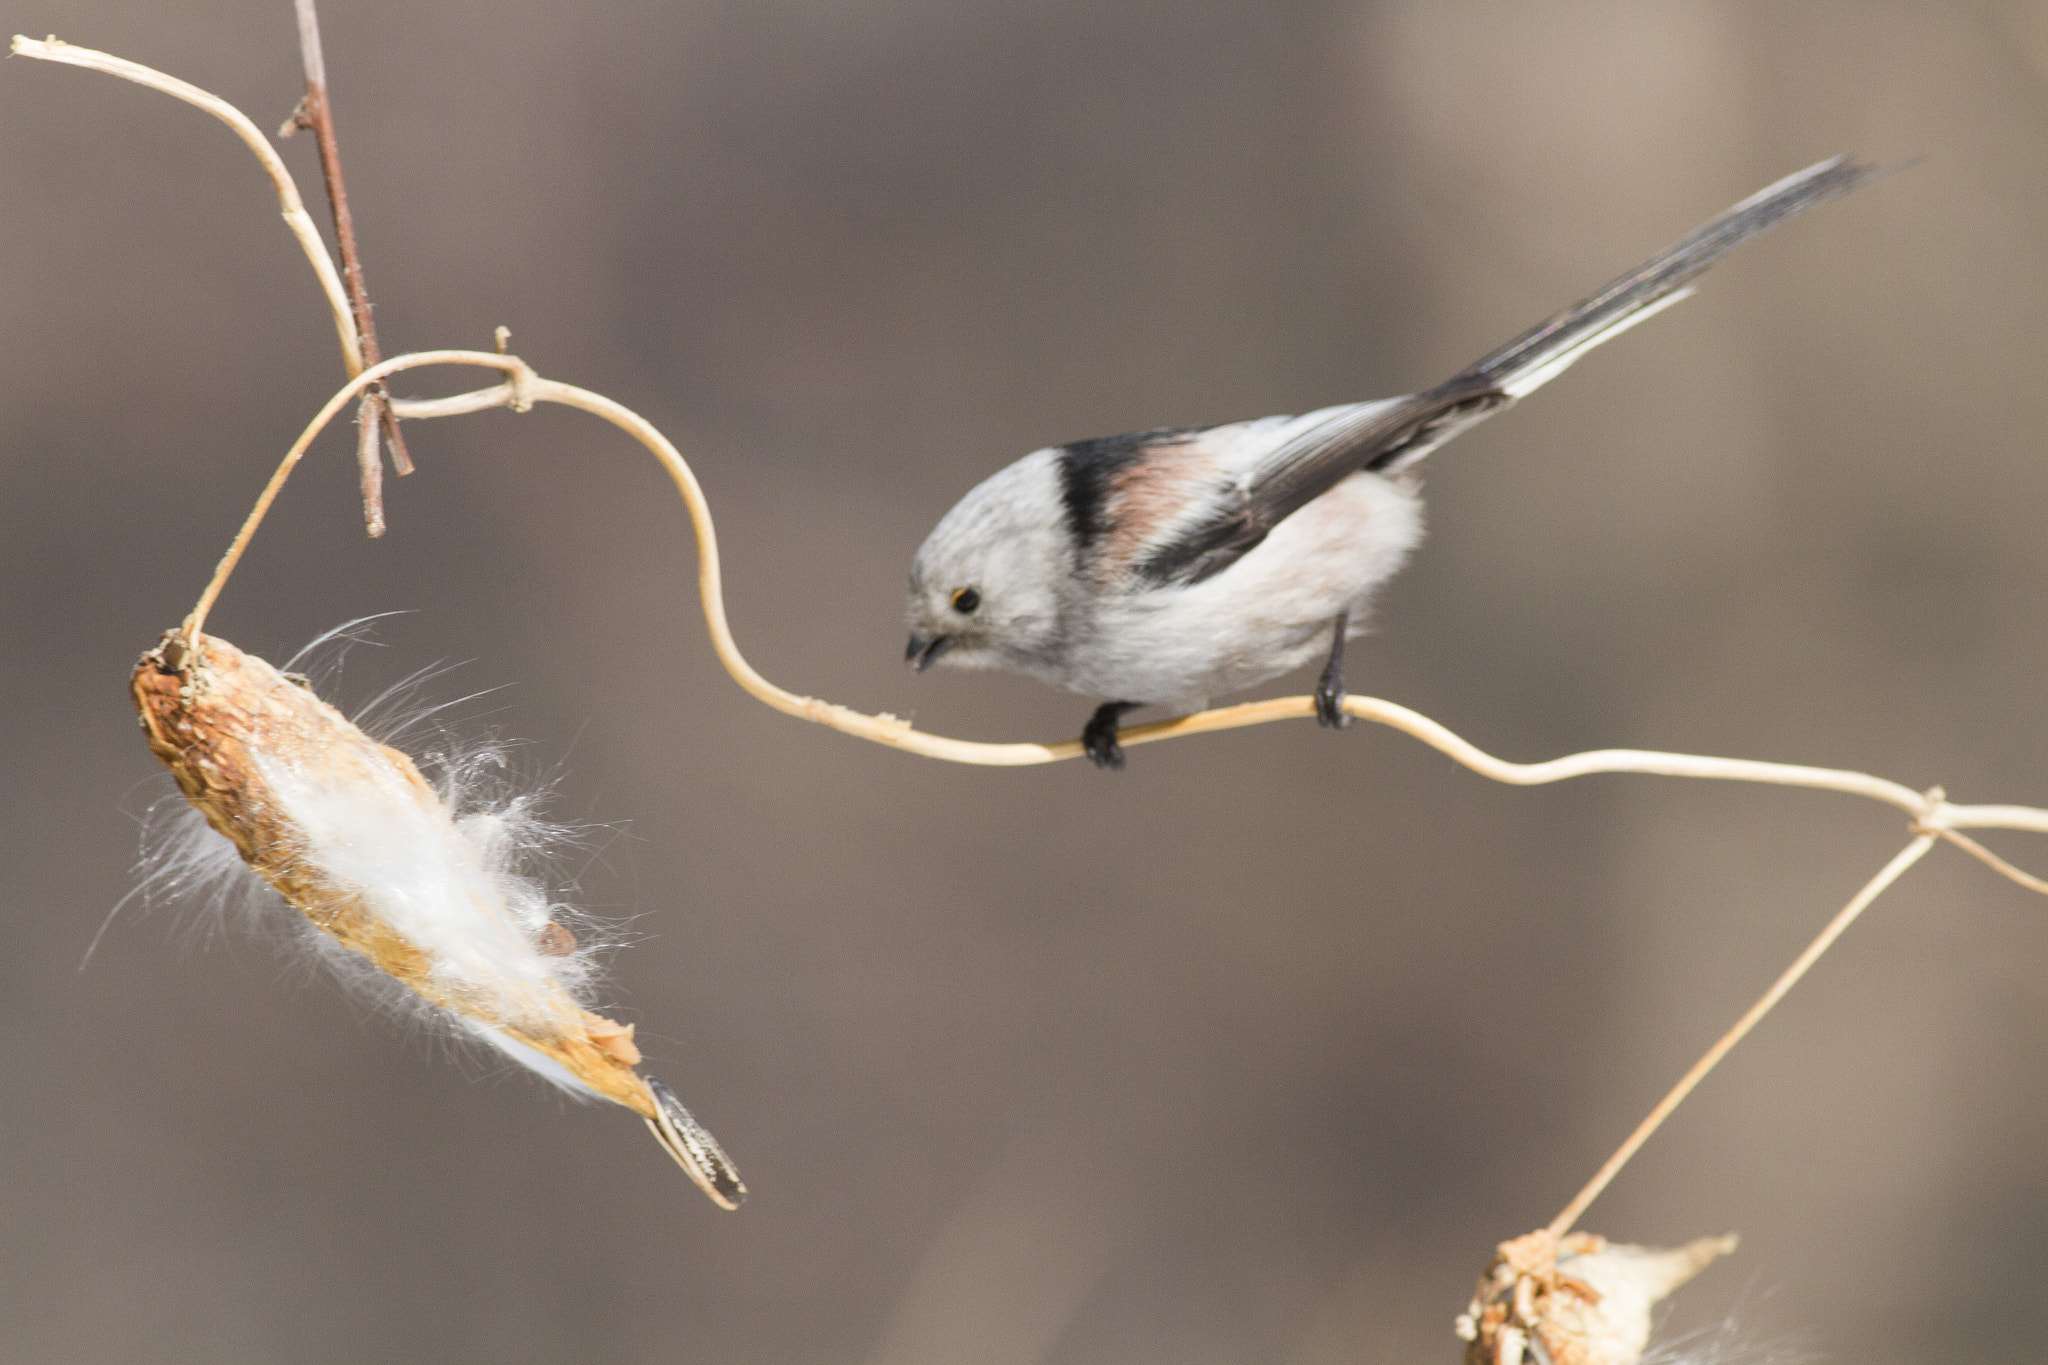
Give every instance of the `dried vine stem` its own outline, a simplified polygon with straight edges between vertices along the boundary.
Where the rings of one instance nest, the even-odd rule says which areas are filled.
[[[1737,1045],[1798,981],[1863,911],[1931,848],[1939,834],[1932,830],[1919,834],[1852,898],[1750,1009],[1694,1064],[1548,1227],[1549,1236],[1561,1239],[1590,1205],[1663,1122],[1733,1047]]]
[[[295,0],[302,59],[308,92],[278,134],[287,138],[302,127],[315,135],[346,287],[364,365],[374,365],[382,359],[343,176],[314,0]],[[394,468],[401,477],[414,471],[384,385],[378,384],[366,390],[358,410],[358,457],[367,531],[374,538],[386,531],[382,503],[382,469],[378,440],[379,430],[390,444]]]
[[[347,293],[314,223],[303,204],[294,181],[277,152],[252,121],[232,105],[207,91],[138,63],[92,49],[73,46],[52,37],[45,41],[14,35],[10,49],[15,55],[68,64],[113,75],[165,93],[212,114],[230,127],[257,157],[277,192],[285,222],[301,246],[329,301],[348,374],[360,374],[364,361]]]
[[[501,406],[524,412],[538,402],[554,402],[600,416],[633,436],[663,465],[686,504],[699,544],[699,592],[711,641],[723,666],[746,692],[775,709],[867,740],[930,758],[993,766],[1024,766],[1079,757],[1081,743],[984,743],[928,734],[891,715],[870,715],[784,690],[761,676],[739,651],[726,617],[715,528],[707,500],[688,463],[660,431],[638,414],[601,394],[541,377],[516,356],[481,351],[443,350],[396,356],[364,371],[329,400],[286,454],[184,625],[193,639],[283,483],[320,431],[366,386],[398,371],[434,365],[465,365],[496,369],[508,377],[498,385],[441,399],[393,402],[397,415],[408,419],[459,415]],[[1963,806],[1949,803],[1938,789],[1926,793],[1870,774],[1808,766],[1638,750],[1597,750],[1524,765],[1490,755],[1426,716],[1382,699],[1352,696],[1344,703],[1347,714],[1404,732],[1490,779],[1513,785],[1538,785],[1599,773],[1641,773],[1833,790],[1882,802],[1913,816],[1915,830],[1938,836],[1964,828],[2013,828],[2048,833],[2048,810],[2012,805]],[[1120,743],[1138,744],[1313,715],[1313,699],[1300,696],[1226,707],[1121,731]],[[2043,885],[2010,868],[2020,884]]]
[[[1551,1238],[1562,1237],[1686,1097],[1791,989],[1863,911],[1941,838],[1955,843],[2022,886],[2048,893],[2048,883],[2014,867],[1957,831],[1976,826],[2048,831],[2048,811],[2018,806],[1951,805],[1938,787],[1925,793],[1869,774],[1804,766],[1637,750],[1591,751],[1533,764],[1514,764],[1486,753],[1428,717],[1379,698],[1346,697],[1347,714],[1399,729],[1490,779],[1516,785],[1537,785],[1591,774],[1628,772],[1806,787],[1844,792],[1889,804],[1912,815],[1915,838],[1848,903],[1762,996],[1671,1089],[1548,1227]],[[370,369],[330,399],[279,464],[184,626],[189,647],[196,647],[200,627],[283,483],[315,438],[353,396],[385,374],[434,363],[494,367],[508,376],[500,385],[440,399],[394,404],[407,417],[451,416],[503,406],[522,412],[543,401],[571,406],[604,418],[637,438],[662,463],[684,500],[699,542],[699,595],[713,647],[724,667],[746,691],[777,710],[895,748],[947,761],[1012,766],[1078,757],[1081,744],[986,744],[927,734],[890,715],[873,716],[783,690],[762,677],[740,653],[725,613],[715,530],[707,499],[687,462],[659,430],[631,410],[600,394],[542,378],[516,356],[470,351],[439,351],[396,357]],[[1127,731],[1120,737],[1127,745],[1314,714],[1312,698],[1296,697],[1224,708]]]
[[[77,47],[53,38],[43,42],[15,34],[11,50],[18,55],[100,71],[155,89],[198,107],[225,122],[253,152],[276,188],[286,223],[318,276],[336,324],[346,371],[352,377],[381,359],[341,172],[312,0],[296,0],[308,94],[282,132],[303,126],[315,132],[346,277],[338,271],[281,157],[248,117],[222,98],[147,66],[92,49]],[[362,400],[358,452],[367,530],[374,537],[384,533],[377,438],[380,430],[391,445],[394,466],[402,476],[414,469],[382,385],[377,385]]]

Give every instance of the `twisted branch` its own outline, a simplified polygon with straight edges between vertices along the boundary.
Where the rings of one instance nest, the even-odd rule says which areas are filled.
[[[685,501],[699,545],[699,594],[711,642],[720,662],[744,691],[777,710],[860,738],[930,758],[991,766],[1025,766],[1080,757],[1084,750],[1076,739],[1049,743],[985,743],[929,734],[888,713],[873,715],[785,690],[764,678],[745,658],[734,639],[725,609],[715,527],[703,490],[682,454],[649,421],[602,394],[540,377],[519,357],[482,351],[444,350],[399,355],[366,370],[331,397],[283,458],[185,624],[192,640],[284,482],[321,430],[367,386],[399,371],[440,364],[493,368],[508,376],[502,384],[441,399],[393,402],[397,415],[408,419],[457,415],[501,406],[524,412],[540,401],[561,404],[599,416],[633,435],[663,466]],[[1640,773],[1833,790],[1885,803],[1912,815],[1915,830],[1938,834],[1965,828],[1999,827],[2048,832],[2048,810],[2012,805],[1963,806],[1949,803],[1939,788],[1925,793],[1888,779],[1849,770],[1641,750],[1601,749],[1525,765],[1494,757],[1421,713],[1379,698],[1347,696],[1346,713],[1408,734],[1483,776],[1512,785],[1539,785],[1600,773]],[[1235,705],[1123,730],[1119,742],[1138,744],[1313,715],[1313,699],[1299,696]],[[1995,859],[1990,863],[2025,885],[2044,886]]]

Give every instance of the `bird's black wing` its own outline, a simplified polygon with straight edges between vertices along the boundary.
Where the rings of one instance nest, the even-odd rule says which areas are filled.
[[[1360,469],[1388,473],[1412,463],[1464,429],[1548,381],[1587,351],[1689,293],[1693,280],[1728,250],[1797,213],[1853,190],[1885,172],[1839,157],[1788,177],[1735,206],[1593,295],[1534,328],[1436,388],[1398,400],[1334,410],[1327,421],[1295,435],[1259,460],[1243,481],[1213,512],[1170,541],[1153,549],[1138,567],[1142,578],[1156,584],[1193,584],[1221,572],[1258,545],[1285,518]]]
[[[1416,458],[1511,400],[1484,381],[1462,386],[1446,385],[1427,393],[1335,410],[1326,421],[1296,433],[1257,462],[1243,483],[1211,513],[1168,542],[1153,549],[1138,566],[1139,578],[1154,584],[1194,584],[1223,571],[1263,541],[1281,521],[1356,471],[1382,468],[1395,460]]]

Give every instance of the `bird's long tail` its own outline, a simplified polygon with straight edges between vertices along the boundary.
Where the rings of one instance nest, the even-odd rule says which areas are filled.
[[[1520,397],[1555,376],[1589,350],[1691,293],[1695,279],[1726,252],[1798,213],[1845,194],[1885,173],[1841,156],[1793,174],[1746,199],[1585,300],[1530,330],[1456,376],[1451,383],[1487,380],[1512,397]]]
[[[1696,278],[1727,251],[1800,212],[1847,193],[1888,172],[1841,156],[1793,174],[1739,203],[1588,298],[1536,326],[1418,399],[1447,399],[1445,417],[1371,461],[1367,467],[1387,472],[1412,463],[1461,428],[1547,383],[1591,349],[1691,294]]]

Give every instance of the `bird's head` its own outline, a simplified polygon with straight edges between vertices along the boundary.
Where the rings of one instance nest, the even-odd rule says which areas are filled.
[[[974,488],[939,522],[916,555],[910,573],[907,618],[910,636],[906,659],[920,671],[936,663],[965,668],[1004,668],[1036,673],[1051,665],[1061,649],[1063,608],[1073,585],[1072,550],[1053,451],[1040,451],[1013,464]]]

